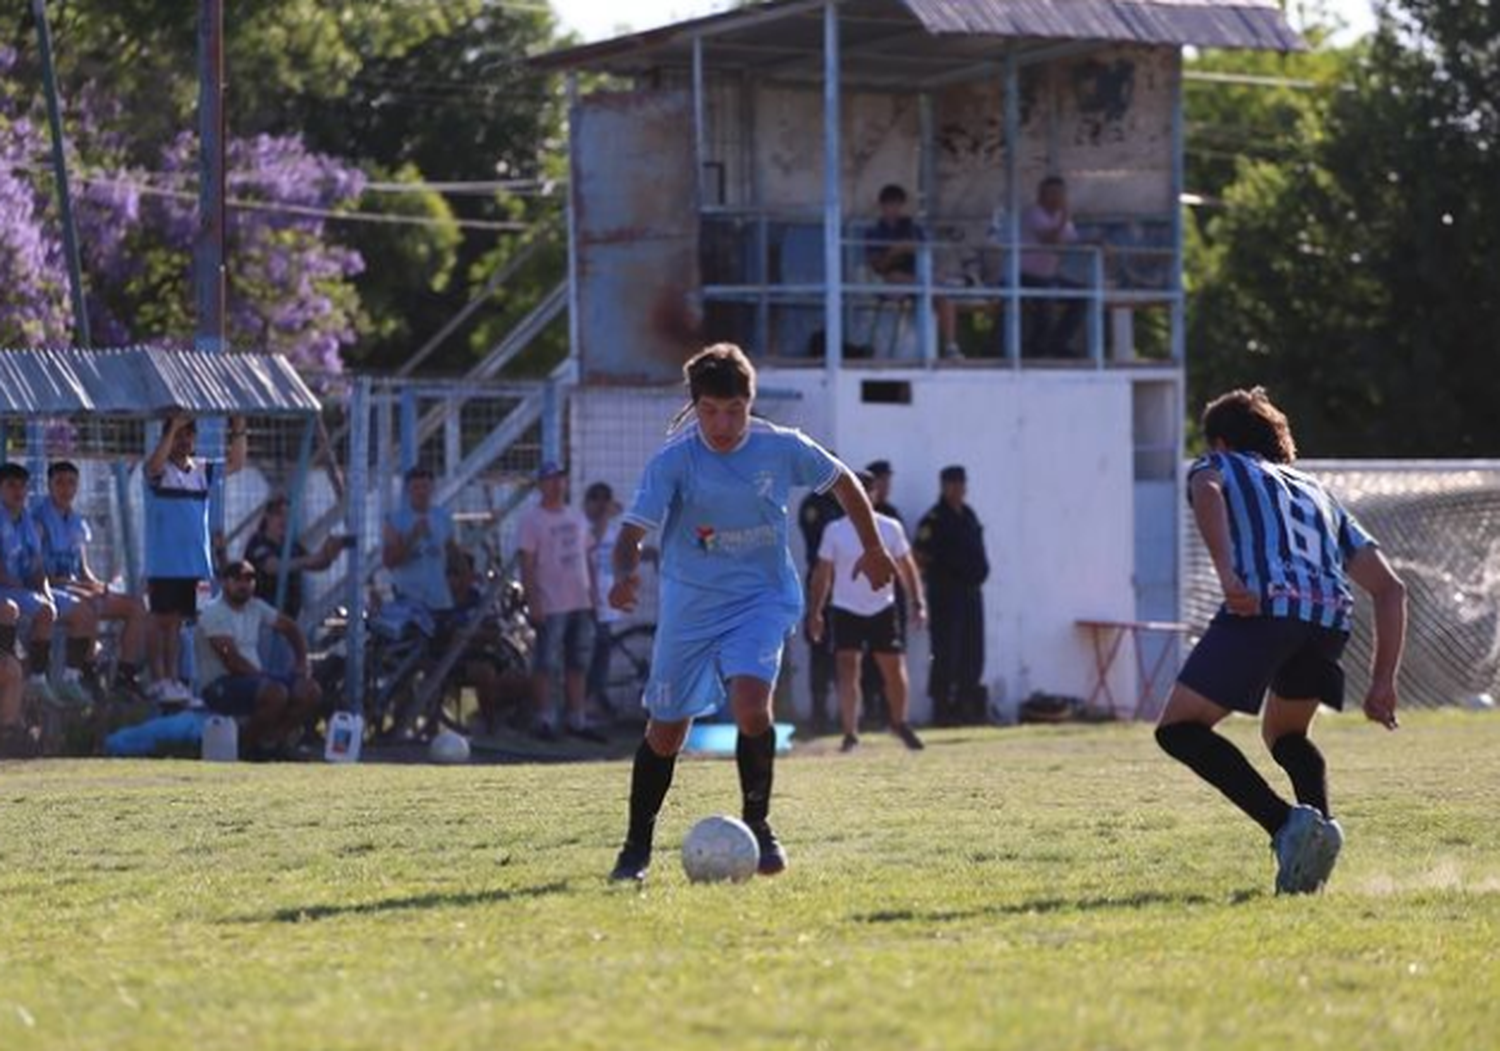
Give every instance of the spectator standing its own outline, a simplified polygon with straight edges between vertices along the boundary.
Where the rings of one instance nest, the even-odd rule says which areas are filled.
[[[65,460],[51,463],[47,470],[48,496],[34,505],[32,515],[42,546],[44,569],[61,613],[74,601],[93,606],[94,633],[68,637],[69,664],[85,668],[93,657],[99,620],[121,621],[120,652],[115,671],[114,689],[132,696],[140,692],[139,673],[144,657],[148,621],[145,605],[135,596],[111,592],[92,570],[86,552],[93,535],[87,519],[74,509],[81,475],[76,464]]]
[[[300,617],[304,599],[303,571],[321,571],[331,566],[345,547],[343,538],[332,535],[326,538],[315,553],[310,553],[300,539],[294,538],[288,560],[288,573],[283,601],[278,606],[277,601],[289,515],[289,500],[283,495],[274,495],[268,500],[257,528],[246,544],[243,557],[256,569],[256,597],[272,605],[294,621]],[[268,671],[283,673],[290,669],[291,655],[280,634],[272,636],[266,663]]]
[[[583,513],[567,503],[567,472],[559,463],[545,462],[536,474],[542,500],[525,511],[519,520],[519,545],[523,581],[530,618],[537,631],[533,673],[534,698],[537,711],[534,733],[545,739],[556,738],[559,726],[552,690],[555,677],[561,673],[567,714],[562,727],[568,734],[600,743],[605,739],[586,724],[585,681],[593,649],[594,615],[594,588],[590,562],[590,523]]]
[[[862,723],[874,730],[890,724],[889,702],[885,692],[885,678],[873,653],[867,651],[861,663],[861,690],[863,702]],[[905,532],[905,522],[899,511],[889,502],[894,472],[889,460],[882,459],[870,462],[865,469],[872,479],[869,495],[875,511],[896,521]],[[897,632],[904,653],[907,632],[908,590],[902,574],[898,573],[895,584],[895,611]]]
[[[824,533],[812,585],[808,632],[818,638],[831,628],[836,658],[843,735],[842,750],[848,752],[859,746],[858,724],[861,695],[861,659],[868,654],[878,666],[890,707],[890,730],[912,751],[925,747],[908,723],[908,674],[904,655],[905,641],[897,627],[895,580],[877,589],[854,574],[864,549],[851,521],[845,518],[833,523]],[[876,511],[873,516],[883,544],[895,562],[896,574],[913,596],[913,613],[919,626],[925,621],[925,608],[918,573],[904,529],[897,520]],[[869,472],[861,472],[859,478],[869,492],[876,481]],[[829,623],[825,625],[823,611],[826,604],[830,610]]]
[[[398,600],[423,608],[439,619],[454,608],[454,600],[449,588],[447,566],[463,557],[456,541],[452,517],[444,508],[434,505],[435,477],[430,469],[418,466],[407,470],[405,477],[405,498],[401,506],[388,515],[383,525],[382,562],[390,574],[394,593]]]
[[[980,521],[966,502],[967,484],[965,468],[956,465],[943,468],[940,473],[941,497],[919,524],[915,544],[916,557],[924,572],[930,614],[931,656],[928,692],[933,705],[934,721],[939,725],[953,725],[966,720],[984,721],[984,695],[980,685],[985,661],[982,587],[990,572]]]
[[[595,637],[587,675],[586,692],[588,698],[608,709],[613,708],[607,693],[609,667],[614,625],[623,618],[623,614],[609,605],[608,596],[614,582],[612,558],[620,527],[619,516],[622,510],[608,484],[598,481],[589,486],[584,496],[584,512],[589,524],[589,559],[591,568],[595,622]]]
[[[148,649],[154,680],[152,691],[156,700],[183,703],[191,699],[191,692],[181,678],[180,643],[183,624],[196,619],[198,583],[214,578],[210,524],[210,496],[220,473],[217,465],[196,456],[197,425],[192,416],[176,412],[166,421],[161,438],[146,464],[146,572],[149,608]],[[245,464],[248,434],[244,418],[234,417],[230,422],[223,476],[236,474]]]
[[[222,593],[206,605],[200,615],[195,646],[204,703],[213,712],[247,720],[242,744],[246,755],[257,758],[286,758],[300,737],[307,722],[316,715],[321,697],[320,687],[310,676],[306,640],[295,622],[255,595],[256,571],[248,561],[240,560],[226,564],[221,577]],[[265,672],[258,657],[262,629],[270,629],[285,637],[294,654],[292,672],[284,675]]]

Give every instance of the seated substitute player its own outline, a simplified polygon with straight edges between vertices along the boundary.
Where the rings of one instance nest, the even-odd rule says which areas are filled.
[[[1396,729],[1396,684],[1405,631],[1405,589],[1372,539],[1318,482],[1291,466],[1297,452],[1286,417],[1259,387],[1227,393],[1208,404],[1201,423],[1212,452],[1192,465],[1188,497],[1226,598],[1222,608],[1189,656],[1160,719],[1155,736],[1163,748],[1228,797],[1270,834],[1278,866],[1277,893],[1312,893],[1326,882],[1343,843],[1343,831],[1330,815],[1324,758],[1307,736],[1320,702],[1341,709],[1345,678],[1339,662],[1350,631],[1350,578],[1374,599],[1375,649],[1364,711],[1368,719]],[[1262,715],[1262,736],[1276,762],[1288,772],[1298,803],[1292,806],[1277,794],[1232,743],[1212,729],[1233,711]]]
[[[48,496],[33,506],[32,514],[42,545],[45,570],[60,612],[76,601],[93,606],[98,620],[113,620],[123,622],[114,688],[122,693],[139,694],[139,673],[144,655],[147,617],[145,605],[134,596],[111,592],[93,573],[87,558],[87,546],[93,537],[88,521],[74,509],[80,477],[77,465],[65,460],[51,463],[47,469]],[[97,635],[97,622],[94,634],[68,637],[69,661],[83,667],[92,657]]]
[[[830,524],[823,534],[809,595],[808,634],[815,641],[821,641],[825,632],[823,609],[831,608],[831,627],[836,663],[844,752],[857,748],[861,699],[861,662],[866,650],[873,656],[881,675],[889,707],[891,731],[912,751],[925,747],[908,722],[908,678],[904,655],[904,641],[898,619],[895,582],[877,590],[854,576],[854,566],[863,552],[851,521],[846,516]],[[919,627],[925,624],[926,608],[918,570],[903,528],[897,520],[876,511],[875,520],[884,546],[893,556],[901,584],[912,597],[913,618]],[[866,470],[857,475],[867,493],[873,490],[876,478]]]
[[[237,717],[248,717],[242,744],[247,754],[260,758],[286,757],[318,710],[322,690],[310,676],[306,640],[295,622],[255,595],[256,571],[250,562],[242,560],[228,563],[221,574],[222,592],[200,612],[194,641],[204,703],[210,711]],[[284,636],[293,651],[293,672],[287,676],[263,671],[259,655],[260,633],[266,627]]]
[[[28,669],[27,688],[43,698],[53,696],[48,681],[54,624],[61,619],[70,638],[93,638],[97,633],[97,620],[92,607],[65,593],[54,594],[46,576],[41,539],[27,507],[29,471],[17,463],[0,464],[0,598],[16,604],[22,619],[31,622],[26,644]],[[59,691],[65,701],[80,703],[87,699],[81,684],[79,649],[73,649]]]
[[[634,762],[630,794],[629,829],[610,879],[642,881],[649,869],[655,823],[692,720],[716,711],[727,698],[739,730],[736,755],[745,818],[760,846],[759,873],[772,876],[786,869],[786,854],[768,822],[776,744],[771,696],[785,642],[803,616],[803,588],[789,551],[788,504],[794,486],[831,490],[851,517],[864,549],[855,568],[877,588],[888,585],[896,568],[882,543],[867,496],[848,468],[803,434],[751,417],[756,377],[752,364],[739,347],[723,343],[703,350],[683,366],[691,403],[679,416],[673,434],[648,464],[615,548],[615,581],[609,601],[626,612],[636,607],[642,541],[648,530],[661,528],[660,610],[650,675],[643,698],[650,717]]]

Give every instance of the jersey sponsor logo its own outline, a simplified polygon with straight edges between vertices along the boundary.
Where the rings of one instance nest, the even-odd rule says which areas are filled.
[[[780,542],[776,526],[766,525],[737,530],[718,530],[711,526],[701,525],[694,528],[695,544],[701,551],[708,552],[740,553],[776,545]]]
[[[758,496],[764,499],[770,499],[774,493],[775,475],[769,471],[760,471],[753,476],[753,485]]]

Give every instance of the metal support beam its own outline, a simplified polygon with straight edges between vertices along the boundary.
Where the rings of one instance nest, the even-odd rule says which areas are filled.
[[[568,133],[569,179],[567,205],[567,277],[569,333],[569,357],[579,360],[581,321],[578,296],[579,284],[577,199],[582,183],[581,174],[577,167],[577,144],[574,133],[580,105],[578,77],[576,73],[568,73],[566,83]]]
[[[91,347],[92,341],[84,289],[81,256],[73,210],[66,155],[66,141],[55,69],[51,35],[46,9],[46,0],[32,0],[32,12],[36,22],[51,139],[53,170],[61,221],[64,252],[67,262],[74,319],[74,340],[76,346]]]
[[[934,304],[932,292],[934,265],[932,254],[932,230],[929,219],[938,213],[936,169],[936,150],[933,95],[923,92],[918,97],[919,149],[918,202],[928,239],[922,244],[918,260],[922,292],[918,307],[918,318],[920,337],[920,352],[924,364],[930,367],[937,358],[936,335],[933,328],[933,310]]]
[[[367,375],[356,379],[350,403],[351,427],[348,497],[346,501],[347,533],[357,539],[347,553],[345,606],[349,610],[345,639],[347,696],[336,701],[337,706],[362,716],[364,705],[366,627],[364,618],[365,602],[364,598],[367,527],[366,516],[369,484],[370,412],[372,381]]]
[[[124,459],[116,458],[111,464],[117,510],[115,519],[118,527],[123,556],[125,586],[128,594],[139,594],[141,581],[139,562],[134,534],[132,508],[130,497],[130,468]]]
[[[702,36],[695,36],[692,41],[692,97],[695,177],[694,185],[697,189],[696,206],[701,210],[705,195],[703,183],[704,167],[708,157],[707,106],[704,61],[704,44]]]
[[[843,335],[842,268],[843,246],[841,183],[841,102],[838,0],[824,0],[824,179],[825,363],[830,372],[837,370],[842,362]]]
[[[1171,271],[1172,302],[1170,308],[1170,351],[1172,360],[1180,366],[1185,363],[1185,307],[1183,277],[1184,217],[1182,198],[1185,188],[1185,157],[1182,83],[1183,77],[1182,56],[1179,50],[1176,54],[1173,75],[1175,89],[1172,93],[1171,138],[1172,163],[1171,190],[1172,239],[1174,254]]]
[[[1004,72],[1004,142],[1006,185],[1005,227],[1006,301],[1004,350],[1006,358],[1016,367],[1020,367],[1022,334],[1021,323],[1020,213],[1021,199],[1019,182],[1020,114],[1020,89],[1019,64],[1015,56],[1007,56]]]
[[[224,349],[226,306],[225,239],[225,137],[224,0],[201,0],[198,39],[200,84],[199,89],[200,181],[199,221],[195,247],[197,324],[195,345],[198,350],[216,352]]]
[[[303,514],[305,506],[305,493],[317,426],[315,418],[309,418],[304,425],[300,441],[298,457],[288,497],[286,516],[286,529],[279,556],[275,605],[278,610],[284,610],[293,571],[291,564],[294,548],[303,523]]]

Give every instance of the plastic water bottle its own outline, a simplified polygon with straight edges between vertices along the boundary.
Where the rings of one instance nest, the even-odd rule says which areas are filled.
[[[364,726],[363,716],[347,711],[337,711],[329,718],[324,759],[331,763],[356,763],[359,758]]]
[[[201,757],[206,762],[235,762],[238,758],[238,745],[237,722],[233,717],[219,714],[211,714],[203,722]]]

